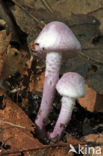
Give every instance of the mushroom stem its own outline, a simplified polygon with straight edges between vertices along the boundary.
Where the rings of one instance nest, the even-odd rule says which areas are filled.
[[[35,122],[39,130],[44,130],[45,124],[46,121],[51,110],[51,108],[55,92],[55,90],[56,84],[59,78],[59,72],[61,64],[61,54],[59,54],[55,52],[51,52],[47,54],[46,59],[46,64],[45,79],[44,83],[43,94],[41,103],[38,114],[37,113],[37,117],[35,121]]]
[[[54,128],[53,132],[50,133],[49,136],[50,139],[57,137],[58,141],[59,140],[63,131],[67,125],[68,123],[71,119],[72,112],[75,104],[75,99],[74,98],[66,97],[62,97],[61,102],[62,103],[60,113],[58,119]]]

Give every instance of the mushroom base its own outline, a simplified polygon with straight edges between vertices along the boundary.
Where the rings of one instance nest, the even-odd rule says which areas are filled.
[[[50,139],[57,138],[59,140],[61,137],[63,131],[67,125],[68,123],[71,119],[72,113],[75,103],[75,99],[67,97],[62,97],[61,102],[62,104],[59,116],[55,126],[53,132],[50,133],[49,136]]]

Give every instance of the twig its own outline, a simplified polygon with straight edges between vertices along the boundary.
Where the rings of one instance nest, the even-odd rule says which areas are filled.
[[[26,88],[20,89],[22,88],[15,88],[11,90],[10,89],[10,93],[15,93],[20,91]]]
[[[41,29],[43,28],[44,24],[42,23],[34,16],[29,12],[19,3],[15,0],[12,1],[20,8],[28,14],[34,21],[38,23]]]
[[[46,8],[47,8],[49,12],[53,14],[54,11],[53,10],[49,5],[46,0],[42,0],[42,2]]]
[[[0,120],[0,123],[4,123],[10,125],[10,126],[19,128],[24,129],[30,131],[32,130],[20,125],[14,124],[10,122],[2,120]]]
[[[94,62],[99,64],[102,65],[103,65],[103,63],[100,61],[91,57],[92,56],[89,56],[86,54],[82,52],[79,52],[80,55],[85,57],[90,60],[94,61]],[[90,48],[86,49],[82,49],[84,50],[88,50]]]
[[[97,12],[101,10],[103,10],[103,7],[99,7],[101,8],[98,8],[94,10],[87,13],[87,15],[89,15]]]

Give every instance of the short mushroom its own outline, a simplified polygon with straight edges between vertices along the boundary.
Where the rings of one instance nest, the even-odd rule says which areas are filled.
[[[58,141],[61,137],[62,133],[64,129],[67,125],[71,118],[73,109],[75,104],[75,100],[78,98],[85,96],[86,93],[85,82],[82,76],[77,73],[73,72],[67,72],[69,73],[65,73],[57,83],[56,86],[56,88],[58,92],[61,96],[63,96],[61,100],[61,108],[59,116],[55,126],[53,132],[50,133],[49,136],[50,139],[57,138]]]
[[[46,64],[45,77],[43,90],[43,94],[41,104],[35,122],[39,130],[41,131],[45,129],[45,123],[50,112],[55,92],[55,87],[57,82],[59,78],[59,72],[61,65],[62,60],[62,56],[63,56],[68,54],[68,58],[72,56],[71,55],[75,56],[74,55],[76,51],[81,50],[81,46],[79,42],[73,33],[68,26],[61,22],[55,21],[53,22],[51,22],[45,26],[37,38],[34,42],[35,46],[35,52],[40,56],[45,56],[46,54]]]

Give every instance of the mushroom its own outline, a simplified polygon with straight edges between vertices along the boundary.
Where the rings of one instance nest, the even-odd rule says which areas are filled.
[[[54,22],[51,22],[45,26],[37,38],[34,42],[35,46],[35,51],[39,57],[44,57],[46,54],[46,64],[45,77],[43,90],[43,94],[41,104],[35,122],[39,131],[43,132],[42,130],[46,129],[45,128],[45,124],[51,109],[51,107],[56,89],[55,88],[57,82],[59,78],[59,73],[61,65],[62,60],[62,56],[67,55],[68,53],[68,58],[75,55],[75,51],[76,52],[81,49],[81,46],[79,42],[73,33],[68,26],[61,22],[56,21],[52,21]]]
[[[86,93],[85,82],[82,76],[77,73],[73,72],[67,72],[69,73],[65,73],[57,83],[56,86],[56,88],[58,92],[61,96],[63,96],[61,100],[61,108],[59,116],[55,126],[53,132],[49,133],[49,138],[51,139],[56,138],[58,140],[61,138],[63,130],[64,130],[68,123],[71,119],[72,113],[75,103],[75,101],[77,98],[84,97]]]

